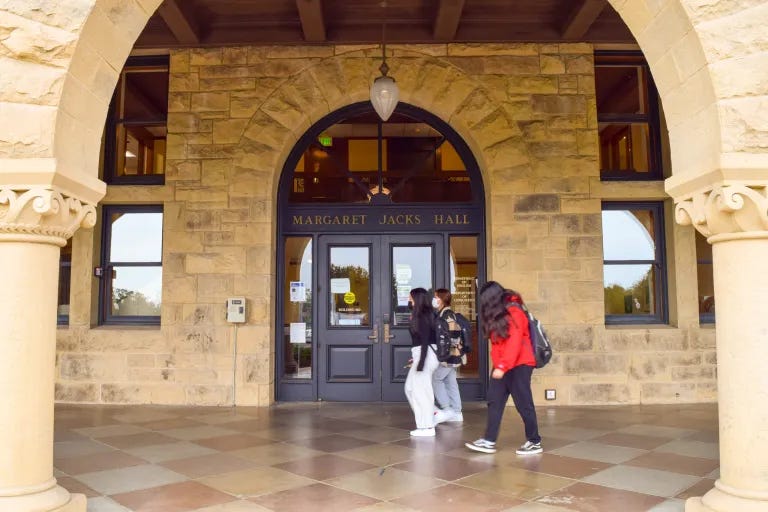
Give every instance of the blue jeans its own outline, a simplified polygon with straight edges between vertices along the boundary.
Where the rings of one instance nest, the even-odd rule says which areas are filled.
[[[440,365],[434,373],[432,380],[435,398],[440,408],[443,409],[449,408],[456,413],[462,412],[462,404],[457,379],[456,368],[452,367],[448,367]]]

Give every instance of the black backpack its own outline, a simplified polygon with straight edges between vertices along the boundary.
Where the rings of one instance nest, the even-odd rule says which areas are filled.
[[[463,353],[470,353],[472,349],[472,327],[470,321],[464,316],[460,313],[455,313],[455,319],[461,330],[461,334]]]
[[[536,368],[542,368],[549,362],[552,356],[552,349],[550,341],[539,320],[535,318],[533,314],[524,305],[514,302],[509,303],[509,304],[522,310],[527,317],[531,342],[536,362]]]
[[[451,333],[447,319],[441,318],[439,315],[435,317],[435,343],[436,349],[433,349],[439,362],[446,362],[450,356],[451,342]]]

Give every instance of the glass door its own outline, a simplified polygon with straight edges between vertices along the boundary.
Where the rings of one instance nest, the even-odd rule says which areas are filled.
[[[433,293],[437,276],[445,276],[442,235],[393,235],[349,236],[319,236],[319,277],[318,286],[319,314],[317,339],[318,349],[318,394],[320,399],[336,401],[405,401],[404,382],[407,372],[406,365],[410,356],[411,339],[408,329],[409,317],[408,298],[411,288],[422,287]]]

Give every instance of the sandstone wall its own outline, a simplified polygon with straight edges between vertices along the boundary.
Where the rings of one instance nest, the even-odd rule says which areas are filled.
[[[74,248],[71,326],[59,332],[57,399],[65,401],[121,403],[226,404],[232,402],[234,329],[224,322],[224,299],[231,295],[245,295],[249,303],[248,323],[238,328],[237,402],[263,406],[273,402],[276,226],[276,185],[287,153],[310,124],[346,104],[366,100],[379,60],[376,46],[326,46],[322,47],[265,47],[175,51],[171,58],[166,185],[159,187],[110,187],[104,203],[163,203],[165,211],[162,326],[158,329],[93,328],[95,294],[90,270],[97,264],[98,231],[77,233]],[[714,401],[714,331],[697,327],[693,237],[687,228],[671,227],[668,236],[674,327],[609,329],[604,328],[601,221],[601,199],[665,199],[661,183],[640,187],[599,182],[592,47],[584,44],[538,45],[477,45],[393,45],[389,62],[405,101],[431,111],[451,124],[465,138],[480,164],[486,188],[489,276],[519,290],[552,333],[557,354],[551,365],[535,376],[536,398],[544,397],[540,389],[556,387],[560,404]]]

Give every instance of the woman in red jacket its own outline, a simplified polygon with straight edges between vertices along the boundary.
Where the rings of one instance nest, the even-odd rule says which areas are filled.
[[[519,293],[511,290],[505,290],[498,282],[490,281],[480,289],[480,301],[483,335],[491,341],[491,356],[493,367],[488,393],[488,415],[485,436],[471,443],[465,444],[469,449],[485,453],[495,453],[499,429],[508,397],[511,395],[515,406],[524,423],[526,442],[515,452],[520,455],[536,454],[542,452],[541,439],[538,431],[537,420],[531,389],[531,376],[536,363],[530,338],[527,318],[521,307],[523,300]]]

